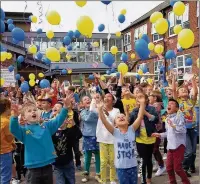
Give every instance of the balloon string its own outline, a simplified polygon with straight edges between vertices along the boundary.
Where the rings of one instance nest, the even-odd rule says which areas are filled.
[[[26,11],[28,7],[27,1],[25,1],[25,6],[23,14],[23,18],[25,23],[29,28],[29,25],[26,20],[25,15]],[[27,31],[27,36],[29,40],[31,40],[28,33]],[[30,30],[31,32],[31,28],[30,26]]]
[[[42,17],[43,15],[43,9],[42,2],[40,1],[38,1],[37,4],[39,7],[39,20],[38,24],[41,24],[43,21]]]
[[[108,31],[108,35],[110,35],[109,20],[110,19],[107,19]],[[108,10],[106,5],[106,17],[108,17]]]

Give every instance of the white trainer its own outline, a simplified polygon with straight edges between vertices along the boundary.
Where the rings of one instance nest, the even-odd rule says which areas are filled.
[[[163,158],[163,160],[166,160],[167,159],[167,155],[168,154],[164,153]]]
[[[156,173],[155,172],[155,176],[160,176],[166,171],[166,167],[165,166],[163,167],[158,169]]]

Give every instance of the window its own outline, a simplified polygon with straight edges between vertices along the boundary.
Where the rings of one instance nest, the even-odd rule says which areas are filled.
[[[199,8],[200,2],[200,1],[197,1],[197,19],[198,23],[197,24],[199,28],[199,20],[200,22],[199,17],[199,10],[200,6]]]
[[[156,75],[154,79],[156,81],[158,81],[160,76],[160,66],[163,65],[163,60],[158,60],[154,62],[154,74]]]
[[[147,24],[146,24],[144,25],[143,25],[139,27],[134,30],[134,41],[137,41],[139,39],[139,35],[142,34],[147,34]]]
[[[155,26],[154,28],[155,24],[152,24],[152,26],[151,33],[153,38],[153,42],[158,41],[162,39],[163,39],[163,35],[158,35],[160,34],[156,33]]]
[[[178,80],[183,80],[183,77],[186,72],[189,73],[193,72],[192,71],[192,66],[187,66],[186,67],[185,62],[187,58],[191,58],[191,54],[185,54],[187,55],[182,55],[175,57],[177,58],[172,61],[172,59],[170,63],[173,64],[173,68],[175,72],[176,70],[177,76],[177,80],[180,81]]]
[[[190,28],[189,19],[189,4],[186,4],[185,7],[185,11],[183,15],[181,16],[176,16],[173,11],[169,12],[168,15],[168,19],[170,23],[169,34],[169,36],[171,36],[175,35],[173,29],[175,25],[182,25],[183,28]]]
[[[130,51],[131,51],[131,32],[129,32],[125,34],[124,37],[124,48],[125,52]]]

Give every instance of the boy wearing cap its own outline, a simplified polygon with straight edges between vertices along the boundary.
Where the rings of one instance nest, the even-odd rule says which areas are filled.
[[[52,100],[49,98],[45,98],[47,99],[42,99],[42,106],[43,112],[41,114],[41,119],[45,121],[47,121],[51,118],[52,110],[51,105],[52,107]]]

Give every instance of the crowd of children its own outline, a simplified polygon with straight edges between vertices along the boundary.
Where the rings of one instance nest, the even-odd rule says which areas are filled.
[[[85,82],[84,88],[77,88],[71,85],[67,87],[56,79],[53,80],[50,88],[41,89],[37,85],[29,92],[23,95],[20,88],[1,88],[0,108],[1,124],[1,144],[0,151],[1,173],[1,184],[7,184],[11,183],[16,184],[20,183],[22,173],[25,178],[27,184],[75,184],[76,179],[75,174],[76,169],[81,170],[81,164],[84,166],[82,182],[87,183],[90,179],[90,167],[92,155],[95,154],[95,180],[100,183],[106,184],[107,180],[108,167],[109,165],[109,179],[110,184],[116,184],[117,180],[120,184],[138,184],[138,177],[141,171],[140,180],[142,184],[152,184],[153,162],[154,158],[158,166],[155,176],[160,176],[166,171],[168,174],[170,184],[176,184],[175,173],[180,176],[183,184],[190,184],[189,177],[196,172],[195,165],[197,138],[197,130],[199,109],[198,104],[198,78],[194,75],[190,81],[185,81],[181,84],[176,83],[176,76],[171,72],[172,80],[168,79],[168,86],[164,86],[146,82],[131,84],[125,83],[122,73],[117,79],[117,84],[111,84],[113,78],[106,82],[102,80],[99,74],[94,73],[95,81],[91,87]],[[164,142],[165,153],[167,153],[166,162],[159,149],[161,142]],[[81,163],[82,152],[84,157],[84,163]],[[82,149],[79,144],[82,137]],[[141,169],[137,166],[140,160]]]

